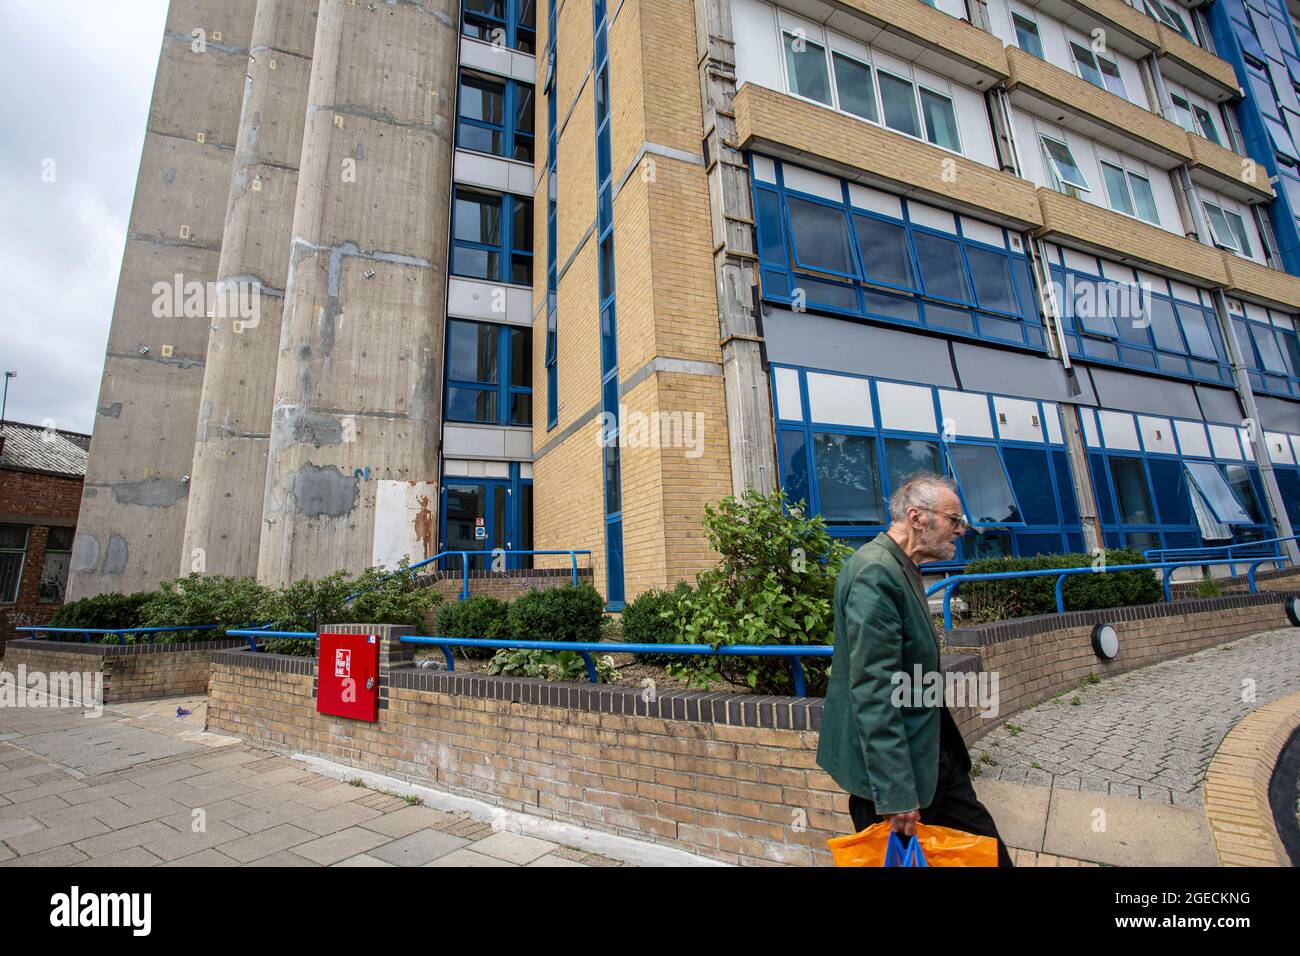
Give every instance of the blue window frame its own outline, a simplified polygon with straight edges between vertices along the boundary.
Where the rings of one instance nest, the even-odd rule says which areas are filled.
[[[531,55],[535,53],[536,36],[535,32],[536,0],[463,0],[462,33],[467,36],[500,46],[505,46]]]
[[[454,196],[452,239],[452,273],[459,276],[524,285],[532,285],[532,200],[510,194],[484,192],[457,186]]]
[[[913,472],[955,473],[965,513],[980,527],[959,540],[958,555],[950,565],[986,556],[1055,553],[1083,548],[1076,503],[1064,445],[996,439],[990,441],[963,439],[945,443],[938,434],[872,427],[856,427],[811,420],[807,373],[819,370],[773,365],[773,389],[778,369],[793,369],[798,375],[800,401],[797,408],[784,407],[778,400],[776,429],[781,486],[790,502],[824,518],[832,535],[849,543],[861,543],[888,527],[887,500]],[[876,380],[867,379],[876,408]],[[938,393],[930,390],[938,417]]]
[[[1086,362],[1111,365],[1222,384],[1232,384],[1232,375],[1219,331],[1217,316],[1206,292],[1203,300],[1192,301],[1177,293],[1175,285],[1164,279],[1142,275],[1127,267],[1120,275],[1104,277],[1099,263],[1090,271],[1065,266],[1062,250],[1049,254],[1049,266],[1062,316],[1062,325],[1071,357]]]
[[[1043,331],[1022,236],[999,228],[1000,244],[988,244],[965,234],[961,219],[955,219],[952,234],[911,221],[909,201],[900,199],[901,219],[853,205],[847,182],[841,181],[839,201],[799,191],[786,184],[784,163],[774,160],[776,184],[753,179],[763,299],[801,308],[895,324],[927,327],[951,334],[1045,350]]]
[[[451,421],[527,426],[531,424],[531,332],[529,328],[449,319],[447,323],[447,392],[445,417]]]
[[[1232,313],[1232,319],[1237,339],[1242,351],[1242,357],[1249,370],[1250,381],[1255,390],[1283,396],[1300,396],[1300,342],[1294,329],[1275,325],[1238,313]]]
[[[547,71],[542,83],[547,105],[547,270],[547,305],[544,361],[547,399],[546,418],[548,431],[554,429],[558,422],[558,319],[557,180],[558,135],[557,130],[557,100],[555,86],[555,76],[557,28],[557,0],[548,0],[548,42]]]
[[[534,160],[534,88],[529,84],[462,70],[460,76],[457,103],[457,147],[503,157],[531,164]]]

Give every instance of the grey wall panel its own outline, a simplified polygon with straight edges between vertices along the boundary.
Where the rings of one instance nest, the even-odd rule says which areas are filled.
[[[1193,385],[1168,379],[1131,374],[1115,370],[1093,367],[1090,372],[1101,407],[1146,414],[1175,416],[1192,419],[1201,419],[1201,408],[1196,399],[1196,392]]]
[[[1071,394],[1065,370],[1056,359],[959,342],[954,342],[954,353],[963,388],[1035,399],[1070,402],[1087,405],[1096,405],[1096,399],[1085,370],[1079,368],[1078,381],[1081,391],[1077,396]]]
[[[1237,424],[1242,418],[1240,407],[1235,391],[1225,388],[1217,388],[1210,386],[1197,385],[1195,388],[1205,420],[1211,422]]]
[[[956,386],[945,341],[939,338],[828,317],[764,306],[763,330],[769,361],[948,387]]]
[[[1256,401],[1263,427],[1270,430],[1294,433],[1300,433],[1300,404],[1286,400],[1258,394]]]

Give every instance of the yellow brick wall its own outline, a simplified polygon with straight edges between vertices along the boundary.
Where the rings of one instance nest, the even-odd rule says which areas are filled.
[[[557,52],[556,82],[558,114],[556,122],[563,124],[564,118],[587,75],[592,64],[593,51],[592,4],[587,0],[577,0],[577,2],[564,2],[559,8],[557,24],[558,47]],[[546,19],[545,4],[538,4],[539,27]],[[539,80],[544,74],[544,61],[539,57]],[[539,42],[542,35],[539,30]]]
[[[666,551],[665,541],[666,521],[672,517],[665,512],[663,467],[665,453],[652,442],[638,442],[635,447],[622,446],[622,471],[624,574],[625,594],[629,600],[648,588],[665,587]],[[627,440],[636,437],[627,427],[638,416],[646,416],[645,421],[652,422],[660,408],[660,396],[655,377],[651,375],[622,397],[624,417],[622,423]]]
[[[592,419],[567,440],[534,463],[534,548],[538,550],[565,548],[587,549],[591,551],[590,562],[596,587],[605,594],[605,551],[602,464],[601,448],[598,442],[599,419]],[[554,558],[538,557],[538,567],[568,567],[568,557],[559,556]]]
[[[557,266],[562,268],[595,217],[596,203],[594,115],[594,99],[590,84],[582,93],[571,121],[560,136],[557,148],[558,181],[557,194]],[[545,250],[545,228],[539,236],[543,255]],[[535,251],[539,238],[536,232],[534,237]]]

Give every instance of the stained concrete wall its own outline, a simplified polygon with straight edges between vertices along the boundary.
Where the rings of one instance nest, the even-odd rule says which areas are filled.
[[[173,0],[168,13],[111,327],[68,590],[70,600],[101,592],[146,589],[178,573],[196,420],[208,341],[205,301],[197,296],[186,316],[184,283],[216,280],[256,0]],[[182,294],[166,293],[180,275]]]
[[[448,222],[451,187],[459,4],[455,2],[355,4],[342,0],[322,0],[313,56],[276,384],[258,571],[259,579],[274,584],[342,569],[357,572],[371,564],[378,482],[437,480]]]
[[[255,19],[218,273],[229,305],[211,317],[203,388],[200,402],[181,566],[194,571],[233,576],[256,576],[272,407],[305,117],[319,0],[259,0]]]

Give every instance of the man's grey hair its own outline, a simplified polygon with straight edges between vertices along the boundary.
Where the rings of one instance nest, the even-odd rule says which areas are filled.
[[[889,502],[891,522],[898,523],[906,521],[908,510],[912,508],[925,509],[933,509],[938,501],[939,494],[943,489],[957,494],[958,489],[955,481],[951,478],[928,472],[916,472],[906,477],[903,483],[891,496]]]

